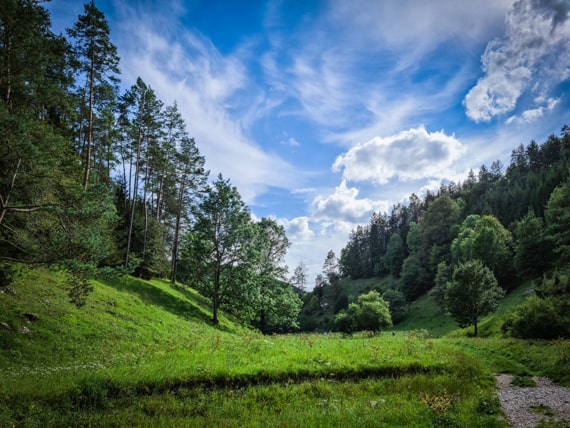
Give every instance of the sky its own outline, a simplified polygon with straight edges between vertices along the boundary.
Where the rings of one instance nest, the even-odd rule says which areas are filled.
[[[105,13],[121,60],[121,88],[128,89],[140,76],[166,105],[177,103],[214,179],[220,173],[235,185],[255,218],[271,217],[284,226],[291,245],[286,258],[290,275],[301,261],[306,265],[311,289],[330,249],[339,257],[352,229],[368,223],[373,212],[389,212],[393,204],[405,203],[412,193],[421,196],[447,182],[465,180],[469,170],[500,160],[507,167],[513,149],[534,139],[540,143],[570,121],[570,0],[256,0],[94,0],[97,7]],[[54,0],[46,4],[56,34],[72,26],[84,9],[82,0]]]

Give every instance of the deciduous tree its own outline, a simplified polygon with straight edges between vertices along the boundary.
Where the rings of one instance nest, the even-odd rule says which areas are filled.
[[[483,265],[481,261],[477,260],[471,260],[464,263],[460,263],[453,273],[452,279],[448,284],[447,290],[445,295],[446,305],[447,309],[456,321],[460,327],[474,326],[474,336],[478,335],[478,325],[480,318],[494,311],[498,308],[500,301],[506,292],[498,286],[497,281],[490,269]]]

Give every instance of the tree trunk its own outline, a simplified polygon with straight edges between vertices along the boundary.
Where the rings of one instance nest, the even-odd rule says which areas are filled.
[[[94,54],[94,49],[92,48],[90,71],[89,80],[89,105],[87,139],[86,160],[83,185],[85,190],[87,190],[89,178],[90,169],[91,165],[91,152],[93,133],[93,104],[94,94],[93,96],[94,88]]]
[[[221,278],[220,267],[218,263],[215,274],[214,281],[214,289],[212,301],[213,303],[213,321],[214,326],[219,324],[218,316],[219,296],[220,280]]]
[[[140,150],[143,136],[140,133],[137,145],[137,153],[135,169],[135,173],[133,193],[132,199],[131,212],[129,226],[127,242],[125,262],[125,269],[128,269],[130,250],[131,241],[134,218],[135,213],[136,195],[138,191],[138,176],[139,172]]]
[[[20,166],[21,164],[21,158],[20,158],[15,169],[10,186],[6,195],[5,199],[4,200],[0,194],[0,224],[1,224],[5,215],[5,214],[8,210],[8,204],[11,192],[15,184],[16,177]]]
[[[183,202],[183,197],[185,190],[185,185],[184,180],[181,187],[178,203],[177,213],[172,251],[171,276],[171,282],[174,286],[176,283],[177,265],[177,261],[179,242],[179,235],[181,219],[182,208]]]

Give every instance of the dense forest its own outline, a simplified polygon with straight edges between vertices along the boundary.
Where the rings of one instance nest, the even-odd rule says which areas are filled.
[[[270,218],[254,220],[236,188],[220,174],[213,180],[176,104],[166,106],[140,77],[125,91],[120,91],[120,60],[105,17],[92,0],[64,35],[52,33],[49,13],[35,0],[4,0],[0,12],[0,287],[7,287],[20,270],[36,266],[48,266],[63,272],[71,301],[79,306],[86,304],[93,277],[132,274],[143,278],[160,277],[195,288],[211,300],[214,325],[220,308],[266,333],[298,330],[333,329],[349,332],[355,329],[380,330],[405,317],[406,304],[429,292],[462,325],[475,325],[483,314],[456,307],[468,284],[474,283],[473,301],[483,292],[495,298],[532,279],[533,297],[511,315],[504,325],[504,332],[521,337],[570,337],[570,128],[564,126],[560,135],[553,135],[540,145],[532,141],[513,150],[510,164],[505,169],[499,160],[472,173],[461,183],[449,183],[422,198],[411,194],[408,203],[395,205],[389,213],[375,213],[368,224],[354,229],[339,258],[330,251],[313,290],[307,292],[306,268],[300,263],[289,278],[284,259],[289,243],[283,227]],[[339,284],[341,278],[355,279],[392,276],[394,287],[357,296],[345,294]],[[326,326],[306,321],[323,312],[331,316]],[[492,312],[496,301],[481,306]]]
[[[428,192],[423,199],[412,193],[407,204],[396,204],[388,214],[374,213],[368,224],[353,229],[338,261],[331,251],[326,257],[322,275],[317,278],[315,290],[305,300],[301,324],[316,327],[310,320],[316,315],[328,314],[330,327],[342,330],[345,316],[352,302],[345,289],[338,284],[341,277],[355,279],[392,276],[394,287],[384,291],[384,300],[389,303],[393,320],[401,319],[408,303],[429,292],[444,311],[453,312],[453,290],[457,277],[469,262],[479,261],[479,270],[486,269],[491,273],[503,294],[530,280],[533,296],[506,320],[503,331],[519,337],[540,337],[545,338],[570,337],[570,131],[570,127],[563,125],[560,136],[552,135],[541,145],[532,140],[527,146],[521,144],[512,151],[510,163],[505,169],[498,159],[489,167],[482,165],[477,174],[472,170],[464,182],[442,184],[438,192]],[[461,326],[477,325],[472,313],[465,319],[455,316]],[[472,300],[464,286],[459,288],[457,300]]]

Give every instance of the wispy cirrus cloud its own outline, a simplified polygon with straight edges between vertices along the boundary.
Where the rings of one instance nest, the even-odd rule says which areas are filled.
[[[485,74],[469,92],[464,99],[467,117],[476,122],[487,122],[498,116],[502,116],[515,110],[517,103],[526,92],[532,95],[531,107],[526,109],[519,119],[526,121],[540,116],[553,105],[544,100],[550,99],[549,94],[554,86],[570,78],[570,5],[567,1],[553,0],[519,0],[512,7],[505,18],[506,30],[504,36],[490,41],[481,59]]]
[[[182,25],[174,15],[163,15],[159,18],[145,11],[140,4],[131,7],[129,3],[119,3],[117,7],[118,20],[123,24],[117,28],[116,42],[121,53],[122,80],[133,83],[139,75],[149,84],[167,105],[176,101],[187,123],[190,135],[195,137],[201,152],[206,157],[206,165],[215,176],[220,171],[238,187],[245,201],[250,204],[271,186],[290,189],[300,184],[302,173],[276,154],[268,152],[247,135],[247,117],[259,115],[260,105],[267,101],[248,75],[248,63],[251,54],[246,44],[229,54],[222,54],[210,40],[199,33]]]

